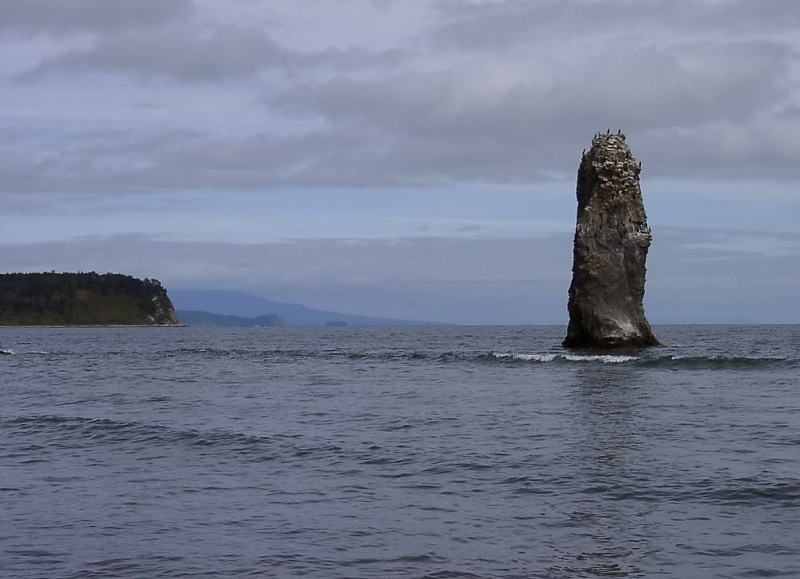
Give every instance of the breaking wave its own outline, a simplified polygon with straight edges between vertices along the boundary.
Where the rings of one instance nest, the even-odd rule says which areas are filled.
[[[477,356],[476,361],[503,363],[528,363],[541,364],[552,363],[556,364],[585,363],[620,364],[646,368],[695,370],[757,370],[779,368],[800,368],[800,360],[791,358],[744,356],[689,356],[669,355],[659,356],[645,355],[599,354],[550,354],[492,353]]]
[[[530,354],[496,353],[493,352],[486,355],[477,357],[478,361],[520,362],[551,363],[590,362],[598,362],[606,364],[618,364],[640,360],[638,356],[622,355],[600,354],[579,355],[581,354]]]
[[[342,360],[355,362],[387,362],[442,363],[524,365],[605,365],[674,370],[752,370],[800,368],[800,359],[792,357],[726,356],[717,355],[701,356],[666,354],[659,355],[658,351],[632,351],[616,353],[584,352],[549,352],[535,353],[490,351],[486,352],[419,350],[398,349],[372,350],[322,349],[273,349],[267,350],[227,349],[183,349],[164,353],[168,357],[195,356],[206,358],[256,359],[268,363],[291,363],[301,360]]]

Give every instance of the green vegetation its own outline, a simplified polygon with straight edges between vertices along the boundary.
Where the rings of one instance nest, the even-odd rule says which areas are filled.
[[[0,274],[0,325],[10,326],[63,325],[165,325],[177,323],[173,307],[165,289],[158,280],[150,279],[141,280],[124,274],[71,273],[22,273]]]

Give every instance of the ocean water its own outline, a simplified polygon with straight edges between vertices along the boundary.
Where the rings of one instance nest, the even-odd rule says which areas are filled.
[[[317,578],[482,578],[664,577],[669,578],[800,577],[800,326],[669,326],[655,328],[664,347],[605,355],[561,349],[564,327],[294,328],[235,329],[143,328],[0,329],[0,449],[0,578],[312,577]]]

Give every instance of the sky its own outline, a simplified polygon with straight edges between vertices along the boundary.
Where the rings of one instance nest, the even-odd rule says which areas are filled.
[[[642,168],[641,185],[653,237],[648,262],[645,308],[651,323],[800,323],[800,10],[793,0],[187,0],[0,0],[0,271],[109,271],[159,279],[167,288],[241,290],[267,298],[355,314],[468,324],[565,324],[576,208],[575,181],[580,157],[596,132],[621,129]]]

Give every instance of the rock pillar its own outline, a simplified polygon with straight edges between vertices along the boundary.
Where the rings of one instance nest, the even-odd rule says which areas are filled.
[[[574,348],[609,348],[659,345],[645,316],[643,305],[647,253],[651,242],[651,233],[647,223],[639,181],[641,166],[634,158],[622,133],[607,133],[594,136],[590,150],[583,154],[577,177],[577,221],[574,238],[573,273],[568,302],[569,324],[563,346]]]

